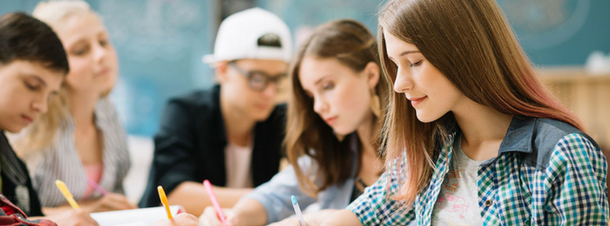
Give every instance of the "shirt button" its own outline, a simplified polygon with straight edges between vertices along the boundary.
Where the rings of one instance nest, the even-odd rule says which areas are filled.
[[[493,203],[493,201],[491,200],[486,200],[484,204],[485,204],[486,207],[490,207]]]

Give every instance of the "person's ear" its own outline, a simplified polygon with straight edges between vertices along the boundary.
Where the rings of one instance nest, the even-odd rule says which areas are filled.
[[[369,62],[366,66],[363,71],[367,79],[368,87],[370,89],[374,89],[378,83],[380,78],[380,67],[374,62]]]
[[[228,73],[227,75],[228,67],[228,62],[224,61],[223,62],[219,62],[215,63],[215,75],[216,81],[220,84],[221,84],[225,83],[228,79]]]

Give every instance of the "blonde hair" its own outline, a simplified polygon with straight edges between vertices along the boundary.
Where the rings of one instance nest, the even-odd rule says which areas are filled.
[[[13,139],[14,147],[17,154],[24,159],[36,154],[54,143],[56,131],[65,127],[69,118],[70,113],[67,107],[69,104],[69,99],[67,83],[64,81],[57,95],[51,98],[48,103],[48,111],[37,119],[29,126]],[[81,16],[89,14],[98,15],[92,11],[88,3],[81,0],[50,0],[52,1],[41,2],[36,6],[32,14],[36,18],[44,22],[56,31],[62,26],[66,19],[75,16]],[[106,97],[110,92],[110,90],[102,93],[100,97]]]
[[[55,28],[65,19],[71,16],[78,15],[84,15],[90,13],[95,14],[91,9],[89,4],[84,1],[80,0],[51,0],[53,1],[41,2],[35,7],[32,16],[46,23],[51,27]]]
[[[40,2],[35,8],[32,14],[34,17],[44,22],[54,29],[57,33],[58,28],[62,26],[65,19],[69,18],[73,16],[93,15],[99,18],[99,15],[93,11],[88,3],[82,0],[51,0],[46,2]],[[101,97],[106,97],[111,93],[113,86],[108,90],[102,92]]]

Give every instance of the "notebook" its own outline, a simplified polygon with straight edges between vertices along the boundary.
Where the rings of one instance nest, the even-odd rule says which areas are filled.
[[[157,222],[161,220],[167,219],[167,214],[163,206],[159,207],[154,207],[137,209],[117,211],[102,212],[96,213],[91,213],[90,215],[93,219],[97,221],[100,226],[152,226]],[[179,205],[173,205],[169,207],[173,216],[185,212],[183,207]]]

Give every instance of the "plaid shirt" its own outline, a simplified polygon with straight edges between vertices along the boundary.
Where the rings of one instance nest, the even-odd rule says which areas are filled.
[[[531,118],[520,118],[514,117],[499,150],[498,156],[480,165],[478,171],[478,202],[480,212],[484,225],[608,225],[609,214],[606,181],[607,165],[606,160],[599,147],[589,136],[569,125],[555,120]],[[366,189],[364,194],[347,207],[358,217],[363,225],[430,225],[433,209],[444,179],[448,170],[453,150],[452,145],[447,145],[439,151],[436,166],[437,170],[433,174],[427,187],[417,196],[413,206],[405,210],[402,202],[390,199],[389,196],[399,191],[400,181],[394,170],[384,173],[377,182]],[[447,144],[453,144],[453,134]]]

